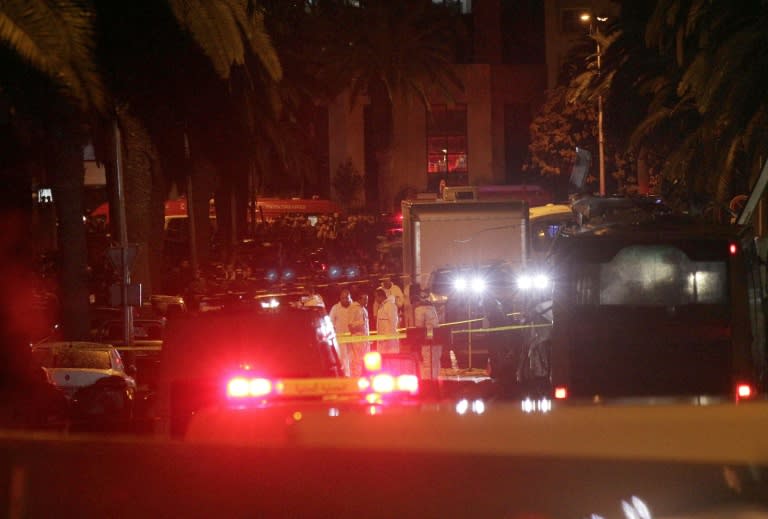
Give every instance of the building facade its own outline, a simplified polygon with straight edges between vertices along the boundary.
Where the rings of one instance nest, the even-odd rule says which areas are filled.
[[[543,35],[543,6],[538,2],[521,2],[497,0],[476,0],[460,2],[469,27],[473,27],[468,62],[456,64],[456,72],[464,84],[464,92],[456,92],[451,103],[438,94],[430,95],[430,110],[420,104],[399,99],[394,100],[393,113],[394,140],[392,161],[394,174],[391,199],[381,201],[382,210],[397,208],[400,199],[422,192],[437,192],[442,179],[448,185],[522,183],[521,169],[527,152],[530,123],[546,89]],[[364,175],[374,167],[373,153],[366,139],[366,111],[364,102],[350,108],[349,95],[344,93],[329,108],[329,163],[331,176],[339,165],[349,160]]]

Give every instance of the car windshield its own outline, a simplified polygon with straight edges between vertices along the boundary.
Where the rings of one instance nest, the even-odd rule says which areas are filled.
[[[105,350],[91,350],[71,348],[53,349],[40,348],[33,353],[37,361],[43,366],[49,368],[99,369],[111,369],[111,364],[109,351]]]

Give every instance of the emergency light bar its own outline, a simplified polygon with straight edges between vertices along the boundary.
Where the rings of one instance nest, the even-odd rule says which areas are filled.
[[[261,401],[269,397],[332,397],[348,395],[361,395],[367,398],[373,396],[377,401],[381,396],[392,395],[417,395],[419,391],[419,376],[413,373],[392,373],[382,369],[387,359],[377,352],[370,352],[363,357],[366,375],[362,377],[343,377],[284,379],[273,380],[262,377],[239,374],[228,379],[226,385],[226,397],[232,401],[244,402],[254,399]]]

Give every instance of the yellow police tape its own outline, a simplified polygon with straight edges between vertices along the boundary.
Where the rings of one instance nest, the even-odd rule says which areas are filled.
[[[408,335],[406,333],[390,334],[386,334],[378,335],[375,331],[368,335],[337,334],[337,341],[339,344],[343,344],[365,342],[371,342],[389,340],[405,339]]]
[[[337,334],[337,343],[344,344],[364,342],[374,342],[388,340],[398,340],[407,338],[406,328],[399,328],[397,334],[379,334],[374,330],[370,335],[353,335],[349,333]],[[455,330],[451,330],[451,335],[468,334],[474,334],[536,328],[550,327],[550,324],[524,324],[522,325],[512,325],[496,327]],[[159,345],[145,346],[116,346],[119,351],[161,351],[162,347]],[[440,328],[483,321],[482,317],[475,319],[445,323],[438,326]]]
[[[378,335],[375,331],[368,335],[337,334],[337,343],[342,344],[364,342],[373,342],[386,340],[403,339],[407,339],[407,333],[403,333],[383,335]],[[496,327],[459,330],[451,330],[451,335],[484,333],[504,331],[524,329],[551,327],[551,324],[525,324],[521,325],[512,325]],[[482,318],[470,321],[463,321],[448,323],[438,326],[443,327],[477,321],[482,321]],[[404,331],[406,328],[402,328],[398,331]]]

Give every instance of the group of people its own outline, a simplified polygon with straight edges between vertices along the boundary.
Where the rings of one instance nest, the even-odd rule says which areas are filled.
[[[439,375],[442,346],[432,343],[433,332],[439,323],[437,310],[417,284],[407,286],[405,292],[389,278],[385,278],[380,285],[374,289],[374,301],[369,315],[369,295],[364,290],[353,294],[346,287],[340,291],[339,300],[329,309],[329,315],[340,343],[341,358],[345,373],[353,377],[362,375],[364,355],[373,350],[386,354],[401,353],[400,333],[403,328],[424,328],[424,340],[418,353],[421,359],[421,379],[437,379]],[[371,335],[371,322],[375,325],[375,336]]]

